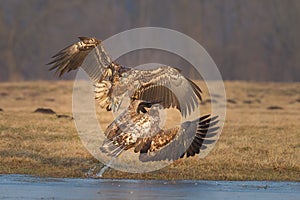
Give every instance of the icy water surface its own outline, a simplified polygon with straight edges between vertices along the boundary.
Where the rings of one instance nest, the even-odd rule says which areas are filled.
[[[207,199],[211,200],[220,199],[232,199],[230,200],[241,199],[250,200],[254,199],[275,200],[279,199],[294,200],[300,200],[300,182],[273,182],[251,181],[163,181],[139,180],[123,180],[101,179],[73,179],[51,178],[43,178],[21,175],[0,175],[0,199],[36,199],[45,200],[68,199],[76,200],[87,199],[142,199]]]

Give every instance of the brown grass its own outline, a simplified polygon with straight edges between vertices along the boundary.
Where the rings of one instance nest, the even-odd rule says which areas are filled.
[[[300,83],[289,84],[285,83],[262,83],[226,82],[226,91],[228,100],[226,122],[221,136],[217,144],[207,157],[203,159],[193,158],[178,160],[168,167],[154,172],[142,174],[131,174],[110,169],[105,174],[105,178],[129,178],[152,179],[203,179],[226,180],[283,180],[300,181]],[[52,114],[32,113],[35,109],[41,107],[53,109],[57,114],[72,116],[71,108],[72,104],[72,82],[38,82],[0,83],[0,108],[4,109],[0,113],[0,173],[18,173],[57,177],[84,177],[87,170],[94,166],[97,162],[82,145],[75,128],[74,121],[69,118],[60,118]],[[267,109],[271,106],[277,106],[283,109]],[[210,104],[206,103],[202,108],[209,109]],[[108,123],[108,118],[103,118],[103,123]]]

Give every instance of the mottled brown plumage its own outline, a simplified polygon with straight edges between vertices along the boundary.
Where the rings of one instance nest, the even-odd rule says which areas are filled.
[[[142,102],[135,100],[131,102],[128,108],[123,111],[107,128],[104,133],[107,139],[103,143],[101,150],[109,155],[118,155],[121,151],[126,150],[135,146],[138,139],[145,137],[149,137],[159,132],[160,131],[159,124],[161,120],[159,114],[159,108],[161,107],[158,103],[151,107],[151,109],[145,113],[141,112],[139,106]]]
[[[213,117],[206,115],[192,121],[188,121],[183,123],[179,126],[166,130],[162,133],[146,139],[148,140],[141,149],[139,159],[144,162],[152,161],[169,160],[176,160],[180,158],[194,156],[200,153],[202,149],[206,149],[207,145],[211,144],[216,141],[213,137],[217,135],[218,128],[220,127],[216,126],[219,121],[217,116]],[[161,138],[166,139],[161,141]],[[152,145],[147,145],[150,143]]]
[[[112,61],[105,50],[101,41],[94,38],[80,37],[81,41],[65,48],[57,54],[53,56],[54,60],[47,64],[53,65],[50,70],[56,69],[56,73],[60,76],[65,73],[76,69],[80,66],[85,70],[94,82],[96,87],[96,98],[100,106],[109,110],[113,109],[115,112],[119,107],[124,96],[128,95],[131,99],[135,99],[147,101],[154,100],[160,101],[164,108],[174,107],[179,110],[184,117],[190,114],[198,106],[198,102],[201,101],[201,89],[194,83],[185,77],[176,69],[169,66],[159,66],[155,69],[148,70],[136,69],[122,66]],[[106,83],[110,81],[110,85]],[[104,88],[102,90],[98,88]]]
[[[159,110],[163,108],[157,104],[152,105],[146,113],[141,112],[137,112],[140,102],[135,100],[128,108],[109,125],[105,132],[106,139],[100,149],[103,152],[110,156],[116,157],[124,151],[133,148],[135,153],[140,153],[139,159],[144,162],[150,161],[169,160],[176,160],[185,156],[189,157],[200,153],[200,149],[206,148],[206,144],[214,142],[215,141],[211,138],[216,135],[219,128],[215,126],[218,122],[217,117],[210,117],[210,115],[206,115],[193,121],[188,121],[169,129],[160,129],[159,124],[162,120],[159,115]]]

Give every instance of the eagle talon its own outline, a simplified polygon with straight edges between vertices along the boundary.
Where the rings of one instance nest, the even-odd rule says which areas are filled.
[[[121,102],[119,99],[120,98],[114,97],[112,97],[111,100],[111,105],[110,103],[111,108],[113,111],[114,112],[115,112],[119,109]]]
[[[110,105],[109,104],[106,108],[107,111],[111,111],[112,110]]]

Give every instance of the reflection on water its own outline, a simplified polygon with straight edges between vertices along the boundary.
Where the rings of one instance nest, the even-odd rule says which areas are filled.
[[[300,182],[273,182],[251,181],[179,181],[125,180],[97,179],[70,179],[48,178],[40,178],[31,176],[17,175],[0,175],[0,199],[212,199],[210,200],[219,199],[261,199],[268,200],[285,199],[294,200],[299,199],[300,193]]]

